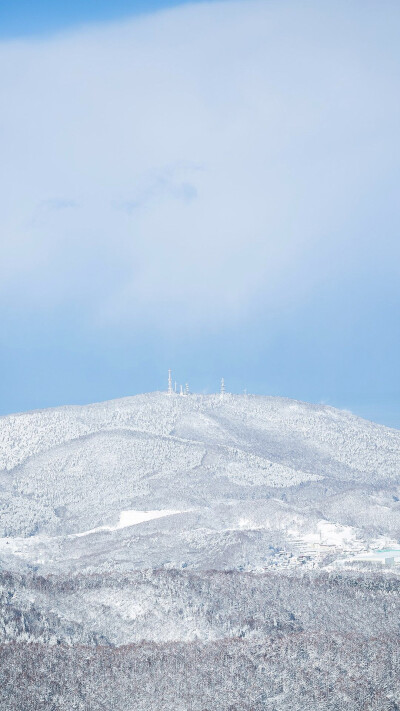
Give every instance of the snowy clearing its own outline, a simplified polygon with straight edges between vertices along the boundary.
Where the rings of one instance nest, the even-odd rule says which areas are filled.
[[[150,520],[181,513],[183,511],[173,510],[157,510],[149,511],[127,510],[121,512],[119,523],[115,526],[102,526],[84,532],[73,534],[69,537],[81,537],[93,534],[102,531],[114,531],[142,523]]]

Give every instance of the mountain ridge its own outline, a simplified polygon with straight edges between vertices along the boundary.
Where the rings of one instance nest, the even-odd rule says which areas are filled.
[[[349,528],[354,544],[350,549],[367,548],[380,537],[397,541],[400,536],[399,509],[400,432],[375,424],[329,406],[310,404],[291,399],[249,395],[180,395],[157,392],[83,406],[64,406],[0,418],[0,476],[2,504],[0,516],[0,555],[8,555],[15,539],[27,539],[23,553],[13,560],[60,569],[63,563],[79,567],[79,557],[103,568],[102,544],[109,550],[112,539],[116,558],[126,556],[125,567],[140,565],[129,549],[129,537],[136,539],[144,562],[148,553],[152,566],[214,566],[207,544],[212,540],[216,567],[227,565],[258,569],[272,561],[262,552],[271,540],[273,548],[293,557],[296,538],[318,536],[318,520],[337,527],[339,540]],[[179,512],[172,522],[162,517],[124,529],[106,530],[116,526],[123,511],[173,510]],[[160,538],[158,553],[145,535],[147,529]],[[83,535],[87,530],[96,532],[74,544],[74,555],[69,536]],[[224,564],[217,546],[230,553]],[[245,530],[258,532],[243,543]],[[350,548],[338,546],[338,559]],[[90,553],[90,546],[98,551],[98,558]],[[277,509],[276,500],[286,505]],[[320,561],[315,554],[311,564]]]

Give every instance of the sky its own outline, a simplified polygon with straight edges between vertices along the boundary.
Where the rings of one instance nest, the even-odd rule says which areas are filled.
[[[62,31],[86,24],[103,22],[144,14],[173,6],[178,6],[186,3],[190,0],[135,0],[70,0],[66,2],[62,0],[0,0],[0,37],[5,39],[38,36],[43,38],[50,35],[56,31]]]
[[[194,3],[138,2],[0,1],[0,414],[65,404],[81,404],[166,388],[168,367],[176,379],[197,392],[216,392],[223,376],[228,391],[277,395],[331,405],[392,427],[400,427],[399,343],[400,333],[399,149],[400,145],[400,6],[396,1],[349,0],[323,4],[318,0],[230,0]]]

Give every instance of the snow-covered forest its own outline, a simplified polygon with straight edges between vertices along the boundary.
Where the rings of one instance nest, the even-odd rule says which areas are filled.
[[[164,709],[282,711],[311,709],[395,711],[400,707],[399,601],[400,583],[400,433],[334,409],[278,398],[225,394],[208,396],[156,393],[82,407],[67,407],[1,417],[0,600],[1,710],[41,709],[111,709],[120,711]]]

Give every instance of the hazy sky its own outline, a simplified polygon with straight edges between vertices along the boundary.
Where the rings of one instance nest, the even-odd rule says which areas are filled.
[[[166,2],[117,2],[111,14],[107,2],[60,3],[16,2],[14,15],[0,0],[0,317],[0,408],[2,413],[66,403],[82,403],[166,387],[166,370],[171,366],[179,383],[188,381],[193,390],[213,392],[224,375],[228,390],[276,394],[335,405],[400,428],[399,344],[400,256],[399,225],[400,69],[400,6],[398,2],[275,0],[186,4],[165,9]]]

